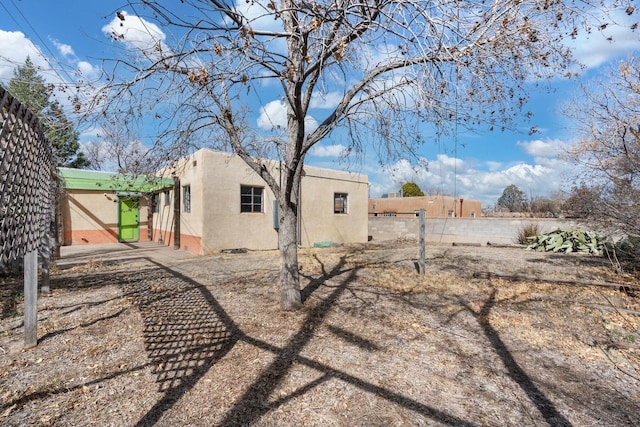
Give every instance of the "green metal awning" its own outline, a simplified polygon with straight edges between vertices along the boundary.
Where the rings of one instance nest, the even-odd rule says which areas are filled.
[[[126,192],[147,193],[173,187],[173,180],[169,178],[165,178],[152,176],[137,176],[108,172],[68,168],[61,168],[58,168],[59,175],[62,179],[62,186],[64,189],[87,190]]]

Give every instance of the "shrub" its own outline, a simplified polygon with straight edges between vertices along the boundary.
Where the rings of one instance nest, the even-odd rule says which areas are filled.
[[[528,223],[521,226],[518,231],[516,238],[516,243],[524,245],[528,245],[532,242],[530,238],[540,235],[541,231],[540,227],[538,223]]]
[[[612,263],[616,272],[626,271],[636,276],[636,278],[639,274],[637,266],[640,264],[640,236],[631,235],[616,241],[609,241],[604,244],[604,253]]]

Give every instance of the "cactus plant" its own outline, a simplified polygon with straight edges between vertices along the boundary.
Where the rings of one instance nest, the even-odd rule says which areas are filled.
[[[569,253],[576,252],[587,253],[601,256],[602,252],[603,240],[600,236],[593,232],[576,229],[563,230],[557,228],[556,230],[536,236],[532,236],[528,238],[529,244],[528,249],[539,251],[548,251]]]

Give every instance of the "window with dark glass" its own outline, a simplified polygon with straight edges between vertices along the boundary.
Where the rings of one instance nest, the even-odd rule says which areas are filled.
[[[152,204],[153,208],[152,212],[155,213],[159,213],[160,198],[160,194],[158,193],[154,193],[152,196]]]
[[[334,193],[334,213],[337,214],[346,214],[347,212],[347,194],[343,193]]]
[[[183,186],[183,195],[182,199],[183,203],[183,212],[188,213],[190,213],[191,209],[191,196],[190,187],[188,184],[187,186]]]
[[[263,197],[264,189],[261,187],[245,186],[241,186],[241,212],[263,212]]]
[[[170,191],[165,191],[164,194],[164,205],[166,206],[170,206],[171,202],[171,200]]]

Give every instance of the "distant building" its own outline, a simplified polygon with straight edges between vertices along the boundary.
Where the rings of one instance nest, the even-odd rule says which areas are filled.
[[[382,195],[382,198],[394,198],[403,197],[401,192],[389,192],[391,193],[386,193]]]
[[[481,207],[481,202],[477,200],[470,200],[445,196],[394,197],[383,197],[381,198],[373,198],[368,200],[368,217],[411,217],[418,216],[420,209],[424,209],[427,218],[463,217],[468,218],[480,217],[482,212]]]

